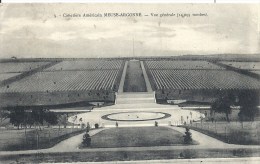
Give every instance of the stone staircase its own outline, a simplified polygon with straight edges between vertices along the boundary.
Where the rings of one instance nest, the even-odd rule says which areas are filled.
[[[129,92],[131,93],[127,92],[128,93],[124,92],[126,93],[121,93],[117,95],[116,100],[116,104],[128,104],[130,105],[134,103],[135,104],[152,104],[150,103],[154,104],[155,103],[155,99],[154,92]]]
[[[172,105],[165,105],[157,104],[156,101],[155,97],[154,92],[124,92],[116,95],[116,100],[115,105],[99,108],[94,109],[97,110],[102,110],[106,111],[107,110],[112,111],[116,110],[116,111],[120,110],[129,111],[140,111],[145,110],[143,111],[152,110],[156,110],[160,111],[160,109],[175,109],[175,108],[179,109],[180,108]]]

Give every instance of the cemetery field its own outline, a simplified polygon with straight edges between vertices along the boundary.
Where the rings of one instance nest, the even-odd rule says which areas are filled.
[[[225,68],[206,61],[187,61],[183,60],[175,61],[170,61],[162,60],[160,61],[146,61],[145,64],[148,74],[150,80],[152,85],[155,90],[163,90],[167,89],[172,90],[180,89],[178,90],[199,89],[256,89],[260,88],[259,82],[257,79],[243,75],[233,71],[225,69]],[[218,77],[222,77],[221,79]]]

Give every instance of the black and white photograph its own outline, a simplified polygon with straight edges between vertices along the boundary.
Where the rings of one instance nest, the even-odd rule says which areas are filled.
[[[16,164],[29,163],[159,163],[244,163],[251,164],[260,163],[260,4],[217,4],[125,3],[45,3],[9,4],[0,4],[0,163]]]

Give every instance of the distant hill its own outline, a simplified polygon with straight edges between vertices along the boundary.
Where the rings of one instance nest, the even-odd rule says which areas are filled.
[[[108,57],[103,59],[124,59],[128,60],[133,59],[163,59],[182,60],[215,60],[234,61],[255,61],[260,62],[260,54],[219,54],[199,55],[194,55],[190,54],[188,55],[184,55],[174,56],[176,55],[170,56],[145,56],[125,57]],[[0,59],[0,62],[32,62],[47,61],[51,61],[70,60],[77,60],[96,59],[94,58],[8,58],[10,59],[5,58],[4,59]],[[103,58],[98,58],[101,59]]]

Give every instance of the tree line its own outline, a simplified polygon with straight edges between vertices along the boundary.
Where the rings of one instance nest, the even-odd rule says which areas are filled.
[[[30,128],[33,126],[37,127],[37,128],[41,129],[42,126],[47,125],[48,127],[54,125],[59,125],[59,126],[63,125],[65,129],[67,125],[67,115],[65,114],[58,114],[47,109],[32,109],[18,108],[14,108],[6,110],[4,110],[0,109],[0,117],[1,119],[0,126],[2,122],[8,118],[11,120],[9,122],[13,125],[17,127],[17,129],[20,129],[21,127]]]
[[[230,123],[229,114],[231,114],[232,110],[231,106],[233,105],[240,106],[239,110],[238,117],[241,122],[244,121],[254,121],[255,117],[259,114],[258,105],[259,105],[260,95],[259,91],[254,90],[250,91],[246,90],[244,91],[240,91],[236,96],[232,93],[222,93],[218,95],[216,99],[211,105],[211,113],[213,112],[224,113],[226,116],[226,120]]]

